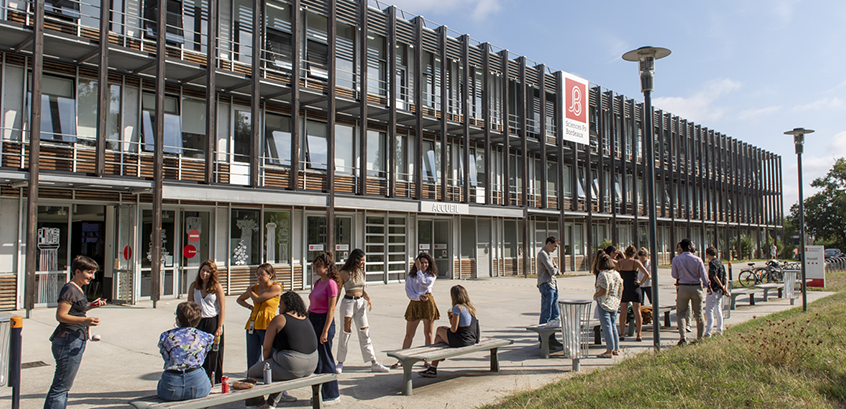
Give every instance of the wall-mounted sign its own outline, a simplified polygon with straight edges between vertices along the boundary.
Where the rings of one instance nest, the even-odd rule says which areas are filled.
[[[560,95],[563,95],[562,117],[564,118],[564,128],[562,134],[562,139],[566,141],[570,141],[582,144],[588,144],[590,140],[589,137],[589,126],[587,117],[589,92],[589,86],[588,81],[568,73],[562,71],[563,76],[563,80],[559,90]]]
[[[420,244],[419,247],[420,250],[423,250],[428,251],[430,248],[430,244]]]
[[[349,244],[336,244],[336,251],[349,251]]]
[[[825,271],[824,246],[805,246],[806,268],[806,278],[812,280],[806,284],[811,287],[825,287]]]
[[[434,244],[434,249],[447,249],[447,244]]]
[[[196,256],[197,252],[197,250],[194,246],[189,244],[190,245],[186,245],[183,249],[183,254],[185,258],[190,259]]]
[[[200,239],[200,233],[197,229],[193,229],[188,232],[188,240],[191,242],[198,242]]]
[[[456,214],[465,215],[470,213],[468,204],[421,201],[420,204],[420,212],[427,213]]]
[[[324,251],[324,245],[322,244],[309,244],[308,247],[308,251]]]
[[[123,250],[122,254],[125,260],[130,260],[132,256],[132,248],[129,246],[125,246]]]

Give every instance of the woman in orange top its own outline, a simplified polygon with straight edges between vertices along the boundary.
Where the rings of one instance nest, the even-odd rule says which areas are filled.
[[[262,360],[262,347],[266,330],[270,322],[276,315],[279,303],[279,297],[283,291],[283,285],[273,281],[275,274],[271,264],[265,263],[258,267],[255,274],[257,283],[248,287],[244,293],[236,300],[239,305],[251,310],[250,317],[245,327],[247,331],[246,339],[247,363],[247,368]]]

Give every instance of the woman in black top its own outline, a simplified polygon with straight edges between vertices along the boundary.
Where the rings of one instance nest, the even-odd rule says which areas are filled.
[[[319,359],[317,351],[318,342],[316,334],[311,323],[307,318],[306,307],[301,297],[291,290],[280,295],[279,314],[268,324],[263,345],[263,360],[249,368],[248,376],[262,380],[265,363],[269,363],[271,368],[273,381],[282,381],[305,377],[313,373],[317,367]],[[297,400],[283,391],[281,398],[278,394],[269,395],[268,404],[274,406],[278,400],[292,401]],[[261,405],[263,398],[247,401],[247,405]]]
[[[90,309],[105,305],[105,300],[99,298],[89,303],[81,288],[86,285],[94,278],[99,266],[93,259],[83,256],[78,256],[72,261],[71,268],[73,275],[72,280],[63,286],[59,294],[56,318],[59,324],[51,336],[52,351],[56,364],[54,378],[44,404],[44,409],[63,409],[67,407],[67,396],[80,365],[82,357],[89,335],[88,326],[99,326],[100,320],[95,317],[86,317],[86,312]]]

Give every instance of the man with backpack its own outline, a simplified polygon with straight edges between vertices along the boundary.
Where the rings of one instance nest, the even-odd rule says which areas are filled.
[[[717,335],[721,335],[724,328],[724,324],[722,310],[723,297],[728,295],[729,291],[727,286],[726,271],[719,258],[717,258],[717,250],[713,247],[706,248],[706,257],[708,260],[708,274],[710,282],[707,292],[705,307],[706,328],[704,337],[711,337],[712,331]],[[716,324],[714,319],[716,316]]]

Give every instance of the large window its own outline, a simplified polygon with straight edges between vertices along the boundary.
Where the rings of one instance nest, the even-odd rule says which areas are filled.
[[[308,70],[309,76],[326,80],[328,79],[328,70],[327,72],[328,58],[327,27],[327,17],[308,12],[306,14],[306,40],[305,59],[308,66]]]
[[[355,78],[355,37],[356,29],[352,26],[338,22],[336,24],[336,82],[337,86],[352,89],[356,89]]]
[[[272,264],[278,264],[289,265],[291,261],[291,211],[265,210],[263,219],[264,225],[263,233],[264,234],[263,261]]]
[[[293,56],[290,16],[290,6],[286,4],[273,1],[269,1],[266,8],[267,18],[265,45],[266,52],[265,57],[269,68],[272,67],[279,69],[290,70],[292,66],[291,62]]]
[[[230,261],[232,265],[256,265],[260,264],[261,247],[260,242],[262,234],[260,230],[259,210],[252,210],[232,209],[231,214],[230,237]]]
[[[166,41],[180,43],[184,42],[182,11],[182,4],[181,0],[167,0],[166,29]],[[157,37],[158,12],[158,0],[144,0],[144,27],[146,36],[151,37]]]
[[[306,123],[306,142],[307,168],[314,169],[326,170],[328,162],[327,157],[328,152],[327,147],[327,126],[325,123],[308,120]]]
[[[281,165],[290,166],[291,162],[291,122],[290,117],[278,114],[266,113],[265,118],[265,152],[264,154],[266,163]]]
[[[234,109],[234,124],[233,141],[234,145],[233,154],[234,152],[233,160],[237,162],[249,163],[251,150],[252,131],[251,112],[250,108],[236,106]]]
[[[76,142],[76,105],[73,79],[49,75],[43,75],[42,79],[41,122],[41,139],[68,142]],[[31,107],[31,92],[29,92],[27,105]],[[30,73],[29,78],[30,91],[32,88],[32,76]],[[87,143],[93,144],[94,140]]]
[[[367,66],[368,68],[367,75],[368,83],[367,92],[373,94],[383,96],[387,96],[387,61],[385,45],[386,42],[384,37],[370,32],[367,37],[368,39],[367,46],[368,50],[367,54],[368,58]]]
[[[164,141],[163,152],[167,153],[182,154],[183,148],[181,131],[181,119],[179,113],[179,105],[177,97],[165,96],[164,101]],[[143,125],[142,129],[144,144],[144,150],[149,151],[155,151],[155,127],[156,113],[155,94],[146,92],[142,96],[142,119]]]
[[[188,98],[183,98],[182,103],[181,128],[183,153],[186,156],[199,159],[205,158],[206,138],[206,102],[201,100]]]
[[[426,182],[434,184],[438,183],[440,172],[440,145],[432,141],[424,140],[423,143],[423,160],[422,158],[423,165],[422,170],[423,174],[422,176],[424,183]]]
[[[369,130],[367,132],[367,176],[383,178],[386,177],[385,171],[386,169],[386,135],[384,132]]]
[[[353,174],[356,168],[355,155],[355,130],[352,126],[340,124],[336,124],[335,131],[335,173],[349,175]]]
[[[80,138],[90,140],[92,144],[97,139],[97,117],[99,93],[98,88],[98,83],[96,80],[79,78],[77,92],[78,116],[77,133]],[[120,105],[121,89],[120,85],[114,84],[110,84],[110,96],[107,117],[107,137],[109,149],[120,150],[120,135],[119,131],[120,117]]]
[[[233,41],[233,47],[234,59],[247,64],[251,64],[252,60],[252,39],[253,33],[252,29],[253,21],[253,5],[251,0],[234,0],[233,3]]]

